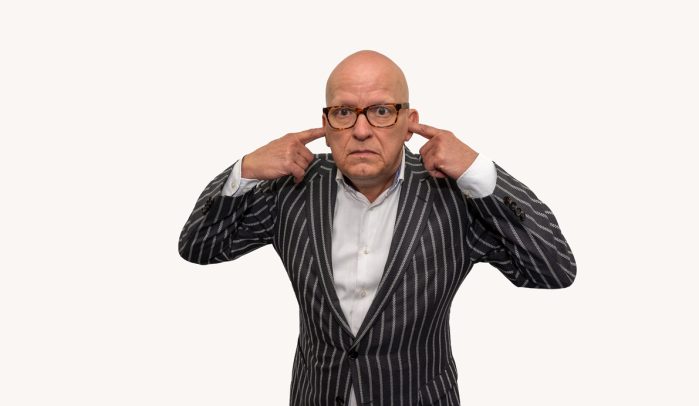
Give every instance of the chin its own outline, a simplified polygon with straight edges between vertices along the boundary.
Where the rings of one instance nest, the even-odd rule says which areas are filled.
[[[360,178],[358,179],[376,177],[379,173],[378,169],[372,166],[365,164],[361,163],[359,164],[350,165],[344,168],[340,168],[343,173],[352,178]]]

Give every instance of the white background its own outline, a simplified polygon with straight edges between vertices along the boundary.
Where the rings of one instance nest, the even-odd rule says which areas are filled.
[[[697,260],[697,138],[699,134],[699,15],[694,1],[601,1],[362,2],[272,2],[143,1],[5,1],[0,7],[0,111],[2,212],[0,302],[0,405],[288,405],[292,361],[298,332],[298,308],[289,279],[270,245],[233,262],[203,267],[183,261],[177,253],[177,238],[199,194],[211,179],[242,155],[286,133],[320,126],[326,76],[342,58],[360,49],[375,49],[394,59],[405,71],[411,90],[410,104],[420,111],[422,122],[450,130],[526,184],[552,209],[575,255],[579,275],[571,288],[555,291],[516,288],[490,264],[476,265],[455,298],[451,313],[452,339],[463,405],[698,405]],[[309,144],[314,152],[328,151],[322,139]],[[415,152],[425,141],[416,135],[408,145]]]

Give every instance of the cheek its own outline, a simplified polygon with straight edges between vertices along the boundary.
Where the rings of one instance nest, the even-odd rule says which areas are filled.
[[[337,144],[337,137],[328,131],[325,137],[326,145],[332,148]]]
[[[332,151],[336,153],[345,150],[347,142],[349,138],[345,137],[340,134],[326,134],[326,142],[329,148],[330,147]]]
[[[403,132],[399,131],[396,131],[389,134],[385,134],[385,136],[380,139],[382,147],[384,153],[395,153],[395,151],[401,149],[404,142]]]

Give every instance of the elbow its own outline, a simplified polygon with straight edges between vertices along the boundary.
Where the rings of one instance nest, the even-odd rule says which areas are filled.
[[[567,264],[563,264],[564,276],[561,288],[566,288],[571,286],[576,278],[577,274],[577,267],[576,262],[572,261]]]
[[[568,249],[565,255],[558,253],[554,253],[551,258],[555,258],[555,266],[554,273],[555,277],[554,280],[550,281],[550,288],[562,289],[570,287],[576,279],[577,273],[577,266],[572,252]]]
[[[556,287],[560,289],[561,289],[570,287],[573,283],[575,278],[575,276],[573,276],[563,280],[559,286]]]
[[[188,262],[199,265],[208,265],[212,263],[212,261],[206,258],[201,258],[197,256],[186,255],[182,252],[180,252],[180,254],[181,258]]]
[[[549,288],[560,289],[566,288],[570,287],[573,283],[576,277],[577,273],[577,268],[575,262],[569,261],[558,263],[559,271],[555,280],[550,284]]]
[[[563,256],[561,261],[559,261],[559,266],[562,274],[560,279],[562,284],[561,288],[566,288],[571,286],[576,278],[577,274],[577,266],[575,258],[571,250],[569,248],[567,251],[567,255]]]
[[[204,254],[211,252],[211,242],[200,237],[198,231],[190,229],[186,224],[179,235],[178,244],[178,252],[181,258],[188,262],[200,265],[207,265],[213,262],[211,257]]]
[[[178,252],[181,258],[188,262],[200,265],[207,265],[211,263],[210,259],[203,255],[201,255],[202,249],[196,249],[195,245],[189,241],[185,239],[181,239],[178,244]]]

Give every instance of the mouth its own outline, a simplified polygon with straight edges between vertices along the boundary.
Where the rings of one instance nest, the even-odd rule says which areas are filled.
[[[362,155],[377,154],[377,153],[371,150],[356,150],[351,152],[350,151],[349,155]]]

